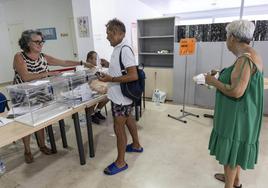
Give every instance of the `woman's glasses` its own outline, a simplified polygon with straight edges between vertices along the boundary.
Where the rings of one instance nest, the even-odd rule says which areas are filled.
[[[45,40],[40,40],[42,41],[38,40],[34,41],[35,40],[31,40],[32,42],[38,45],[43,45],[45,42]]]

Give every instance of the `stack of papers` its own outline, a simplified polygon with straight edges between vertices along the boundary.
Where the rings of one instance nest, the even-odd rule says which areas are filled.
[[[202,74],[197,75],[193,77],[194,82],[198,85],[205,85],[206,84],[205,80],[205,76],[202,72]]]
[[[9,119],[1,117],[0,118],[0,127],[5,125],[13,121],[13,119]]]
[[[208,84],[206,84],[205,77],[205,75],[208,73],[203,73],[199,74],[193,77],[194,82],[198,85],[203,85],[208,86]],[[218,72],[213,76],[217,79],[219,78],[219,73]]]

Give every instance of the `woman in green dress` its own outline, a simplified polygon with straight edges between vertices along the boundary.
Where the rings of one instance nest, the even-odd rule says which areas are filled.
[[[227,33],[227,40],[226,42],[228,50],[232,52],[237,58],[233,65],[223,70],[220,74],[219,80],[212,75],[206,75],[206,83],[213,86],[217,89],[216,94],[216,99],[214,113],[213,129],[210,137],[209,146],[210,154],[215,156],[219,163],[224,166],[224,174],[215,174],[215,178],[225,182],[225,188],[242,187],[240,183],[240,169],[253,169],[257,162],[259,142],[259,136],[262,122],[263,108],[263,64],[260,56],[249,44],[253,36],[255,27],[253,23],[245,20],[234,21],[227,25],[226,29]]]

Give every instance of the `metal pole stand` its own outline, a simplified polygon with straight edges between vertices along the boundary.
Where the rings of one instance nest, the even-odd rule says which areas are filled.
[[[207,118],[209,118],[213,119],[214,117],[214,115],[208,114],[204,114],[203,116]]]
[[[185,111],[185,104],[186,88],[186,84],[187,68],[187,54],[186,56],[185,70],[184,81],[184,88],[183,103],[183,109],[179,110],[182,112],[182,115],[178,117],[173,116],[169,114],[168,113],[168,117],[169,117],[176,120],[180,121],[184,123],[188,123],[186,122],[188,121],[184,120],[181,119],[187,116],[193,116],[199,118],[199,115],[198,115]]]

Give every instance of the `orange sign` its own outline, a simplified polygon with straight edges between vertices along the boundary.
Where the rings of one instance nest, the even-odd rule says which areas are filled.
[[[180,48],[179,53],[181,56],[186,55],[190,55],[194,54],[195,50],[196,40],[195,38],[184,38],[186,39],[181,39],[180,42]]]

